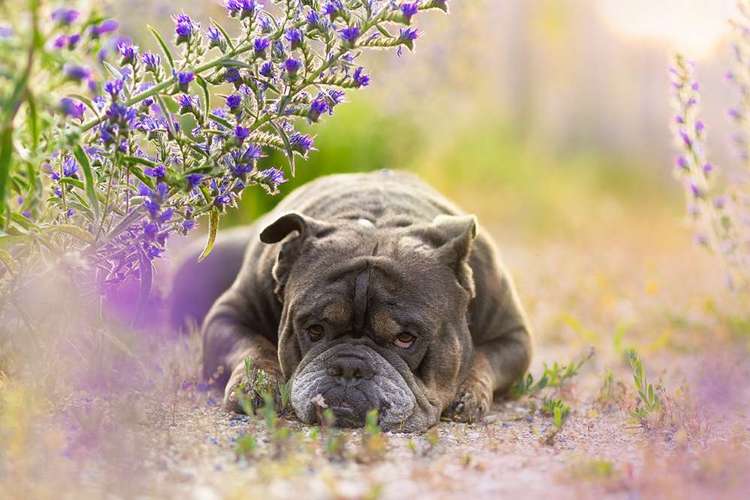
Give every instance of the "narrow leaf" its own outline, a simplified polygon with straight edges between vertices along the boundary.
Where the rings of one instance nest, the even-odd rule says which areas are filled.
[[[160,33],[155,28],[151,26],[147,26],[147,27],[159,44],[168,61],[171,70],[174,70],[174,58],[167,44]]]
[[[213,209],[209,214],[208,239],[205,247],[202,253],[198,258],[198,262],[202,262],[204,260],[209,256],[212,251],[214,246],[218,228],[219,220],[219,212],[217,209]]]
[[[80,145],[80,143],[74,147],[74,154],[82,169],[84,174],[85,184],[87,195],[94,212],[98,218],[99,212],[99,202],[96,194],[96,190],[94,182],[94,177],[88,157]]]
[[[18,269],[18,266],[16,261],[10,253],[4,250],[0,249],[0,263],[4,264],[4,265],[12,275],[15,275]]]

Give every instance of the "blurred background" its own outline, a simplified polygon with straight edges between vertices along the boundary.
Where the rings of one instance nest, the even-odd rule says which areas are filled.
[[[383,53],[369,58],[373,84],[363,91],[351,93],[349,104],[314,129],[319,150],[299,165],[297,177],[282,188],[284,193],[314,177],[327,173],[392,168],[415,170],[474,212],[517,229],[519,237],[559,237],[597,224],[597,216],[607,217],[622,213],[634,217],[665,215],[679,218],[683,210],[679,185],[672,180],[668,66],[671,54],[677,49],[696,62],[705,100],[703,104],[714,161],[723,167],[732,165],[729,124],[725,112],[737,95],[724,78],[731,54],[728,39],[734,0],[636,0],[625,2],[614,0],[458,0],[450,2],[451,15],[430,14],[419,17],[421,34],[416,53]],[[153,45],[142,19],[161,19],[160,30],[171,32],[170,13],[180,9],[205,21],[224,16],[221,2],[159,2],[140,0],[112,4],[113,16],[123,21],[123,32],[145,47]],[[250,221],[279,201],[258,190],[246,193],[241,211],[228,217],[226,225]],[[271,164],[284,164],[281,157],[268,159]]]

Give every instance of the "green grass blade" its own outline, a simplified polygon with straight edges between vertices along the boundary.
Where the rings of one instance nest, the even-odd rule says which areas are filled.
[[[203,251],[199,257],[197,262],[201,262],[207,258],[210,254],[214,247],[218,228],[219,220],[219,213],[217,209],[213,209],[210,213],[209,217],[208,238],[207,242]]]
[[[147,26],[148,29],[154,37],[159,44],[168,61],[171,70],[174,70],[174,58],[166,42],[163,38],[161,34],[155,28],[151,26]]]
[[[90,163],[88,157],[80,145],[76,145],[74,148],[74,154],[80,165],[83,171],[87,196],[94,212],[99,217],[99,202],[96,194],[96,190],[94,178]]]

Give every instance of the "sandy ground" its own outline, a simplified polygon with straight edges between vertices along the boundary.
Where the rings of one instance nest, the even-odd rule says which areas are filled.
[[[471,425],[442,422],[426,435],[387,434],[363,444],[363,431],[320,430],[282,419],[289,438],[272,437],[262,417],[229,415],[220,408],[217,397],[200,390],[197,377],[198,338],[115,340],[110,333],[65,338],[63,325],[48,338],[53,354],[46,358],[27,358],[24,368],[0,381],[0,498],[468,498],[746,498],[750,487],[750,448],[748,332],[742,297],[727,293],[711,259],[683,242],[684,232],[633,224],[626,233],[599,228],[585,234],[608,234],[607,240],[583,236],[550,242],[507,245],[503,228],[490,226],[514,275],[536,331],[536,352],[531,371],[538,376],[544,363],[569,363],[594,348],[596,354],[563,389],[548,389],[540,397],[498,402],[483,422]],[[664,409],[644,422],[632,416],[638,400],[623,352],[626,347],[636,347],[645,363],[648,379],[661,384]],[[573,410],[557,434],[551,419],[539,411],[542,396],[562,398]],[[103,387],[72,389],[68,382],[93,366],[117,376]],[[242,457],[236,448],[246,434],[256,437],[256,449]],[[347,443],[335,454],[325,446],[336,435]],[[605,385],[606,373],[612,372],[611,385]]]

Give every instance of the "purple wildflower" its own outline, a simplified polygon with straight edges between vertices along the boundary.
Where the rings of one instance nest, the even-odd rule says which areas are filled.
[[[329,106],[326,100],[320,97],[314,99],[310,105],[307,116],[311,122],[317,122],[322,114],[329,110]]]
[[[235,87],[238,87],[238,84],[242,82],[242,77],[238,68],[234,67],[228,67],[224,75],[224,79],[226,82],[235,84]]]
[[[63,72],[66,77],[71,80],[77,81],[81,81],[87,79],[92,75],[89,69],[81,66],[75,65],[66,64],[63,68]]]
[[[61,112],[65,115],[77,119],[82,120],[85,111],[85,107],[83,103],[80,103],[70,98],[61,98],[59,105]]]
[[[234,132],[234,136],[238,143],[242,143],[249,136],[250,132],[251,131],[247,128],[240,125],[236,126]]]
[[[195,173],[191,173],[185,177],[187,184],[188,191],[192,190],[200,184],[203,179],[203,175]]]
[[[68,41],[68,37],[65,35],[58,35],[54,40],[52,46],[56,49],[61,49],[66,46],[66,45]]]
[[[142,56],[142,61],[148,71],[154,71],[160,66],[161,60],[159,55],[149,52],[145,52]]]
[[[67,157],[63,162],[63,176],[68,177],[75,177],[78,171],[78,163],[71,157]]]
[[[154,167],[151,167],[144,169],[144,174],[151,177],[155,178],[159,180],[163,179],[166,175],[166,169],[164,165],[161,164]]]
[[[190,83],[194,80],[194,74],[191,72],[179,72],[176,76],[179,90],[183,92],[187,91]]]
[[[407,27],[400,30],[399,40],[402,44],[410,49],[413,49],[414,41],[418,38],[419,34],[418,30],[415,28]]]
[[[119,25],[116,21],[112,20],[106,20],[101,23],[97,25],[92,26],[90,31],[90,35],[92,39],[97,39],[106,34],[113,32],[118,29]]]
[[[181,94],[177,97],[177,101],[180,107],[180,113],[190,113],[195,111],[199,105],[199,99],[197,96],[193,96],[186,94]]]
[[[364,67],[359,67],[355,69],[352,78],[354,87],[356,88],[365,87],[369,85],[370,79],[369,75],[364,74]]]
[[[301,47],[303,40],[303,34],[299,29],[295,28],[291,28],[286,32],[285,37],[290,44],[292,49],[295,49]]]
[[[696,184],[694,182],[690,182],[689,185],[690,190],[694,198],[702,198],[703,196],[703,192],[701,188]]]
[[[274,74],[274,67],[272,62],[270,61],[265,61],[261,66],[259,70],[259,74],[267,78],[273,78]]]
[[[196,224],[194,219],[185,219],[181,225],[182,229],[182,234],[185,235],[194,228]]]
[[[177,37],[176,44],[186,43],[190,41],[193,35],[197,31],[198,27],[190,17],[185,14],[180,14],[174,17],[175,25],[175,32]]]
[[[298,152],[304,156],[312,149],[314,142],[311,136],[299,133],[294,133],[289,140],[292,150]]]
[[[686,171],[689,170],[689,165],[688,161],[684,156],[680,155],[676,160],[676,165],[681,169]]]
[[[131,64],[131,65],[135,63],[138,52],[138,47],[132,45],[128,40],[122,40],[117,43],[116,48],[122,57],[121,65]]]
[[[284,63],[284,67],[290,77],[294,77],[302,66],[301,62],[297,60],[292,58],[288,58]]]
[[[359,37],[361,33],[360,27],[356,26],[350,26],[340,30],[339,33],[341,38],[347,46],[353,46],[356,41]]]
[[[286,180],[283,171],[274,167],[271,167],[260,172],[260,173],[264,180],[275,192],[278,186],[286,182]]]
[[[236,17],[239,15],[240,19],[244,19],[252,16],[256,8],[254,0],[227,0],[225,5],[228,13],[231,17]]]
[[[341,0],[329,0],[323,5],[323,10],[324,14],[328,15],[332,21],[340,14],[342,13],[344,8]]]
[[[73,9],[59,8],[52,11],[51,18],[58,23],[62,25],[69,25],[73,23],[77,20],[79,16],[79,12]]]
[[[229,108],[233,111],[239,108],[242,102],[242,97],[238,94],[233,94],[226,97],[226,103]]]
[[[218,28],[212,26],[207,29],[206,35],[209,41],[209,47],[217,47],[222,48],[225,42]]]
[[[412,3],[403,3],[400,7],[401,13],[404,19],[407,23],[411,23],[411,18],[419,12],[419,6],[417,1]]]
[[[310,10],[305,18],[309,28],[314,29],[318,28],[322,26],[321,18],[317,11],[313,10]]]
[[[713,172],[714,168],[712,164],[710,163],[705,163],[702,168],[703,171],[705,176],[708,177]]]
[[[264,56],[267,50],[270,45],[269,39],[265,37],[259,37],[254,40],[254,50],[256,55],[260,57]]]
[[[77,33],[75,33],[70,35],[67,39],[67,48],[70,50],[74,50],[80,41],[81,37],[81,35]]]
[[[219,193],[214,199],[213,205],[219,208],[223,208],[228,205],[232,203],[232,196],[227,193]]]
[[[124,83],[122,79],[117,79],[106,82],[104,86],[104,90],[111,96],[113,100],[116,100],[120,93],[123,89]]]

